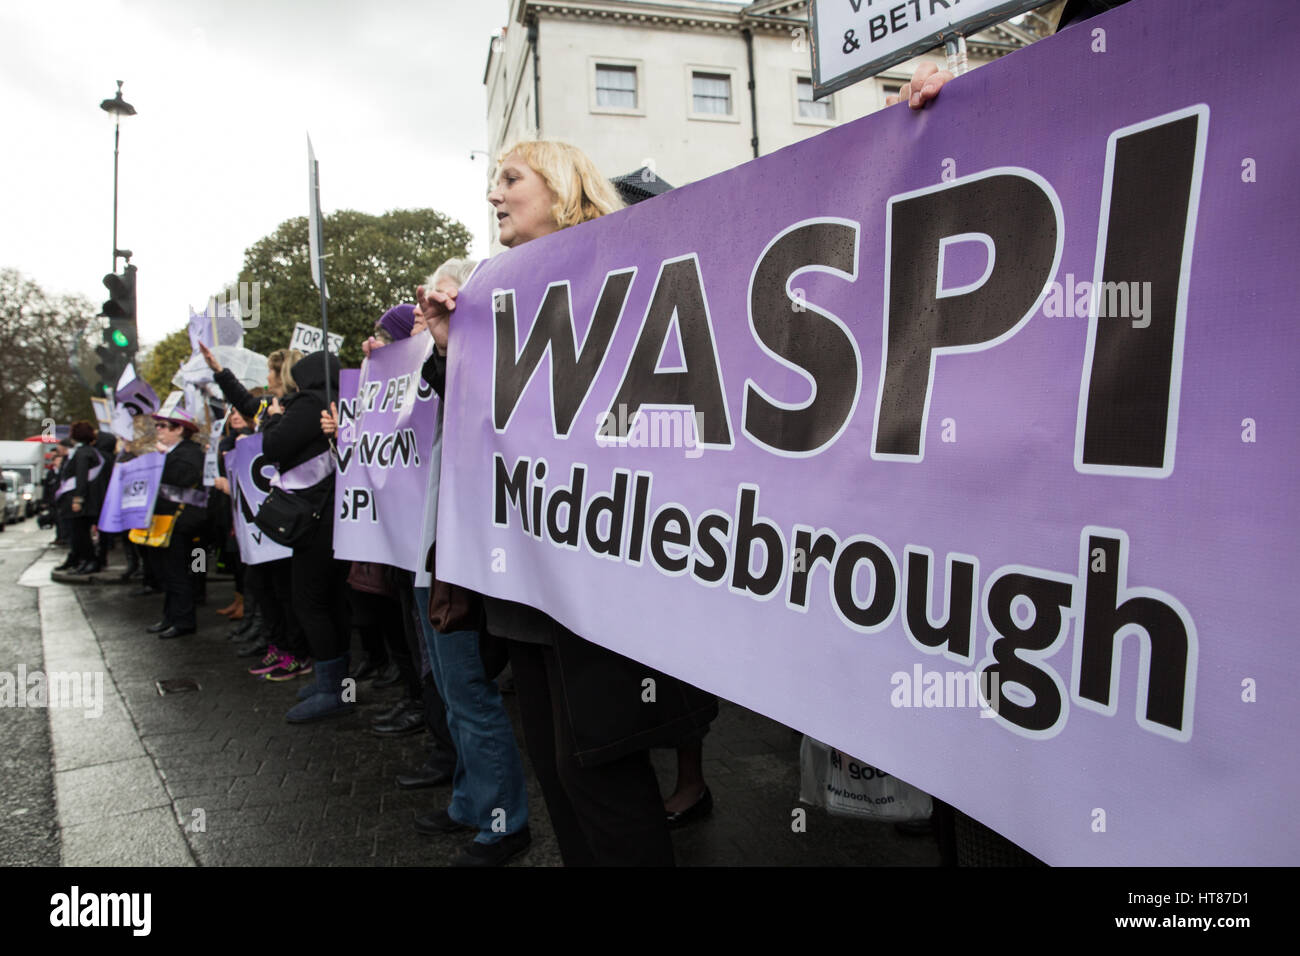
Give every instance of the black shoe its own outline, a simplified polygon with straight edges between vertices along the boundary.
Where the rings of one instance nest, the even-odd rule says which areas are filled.
[[[94,560],[89,560],[83,562],[70,572],[77,575],[86,575],[95,573],[101,568]]]
[[[259,609],[255,609],[251,614],[246,614],[243,620],[235,623],[227,633],[227,637],[232,640],[249,640],[260,629],[263,623],[263,617]]]
[[[236,649],[235,655],[240,658],[245,658],[262,657],[267,653],[268,645],[266,641],[253,641],[245,644]]]
[[[118,577],[118,581],[125,582],[130,581],[137,572],[133,569],[128,568],[121,573]]]
[[[75,565],[71,558],[65,560],[62,564],[57,566],[52,570],[59,572],[69,571],[73,569]]]
[[[713,807],[713,800],[710,789],[706,786],[700,798],[686,810],[673,812],[666,812],[666,821],[669,829],[677,829],[707,818],[711,814]]]
[[[146,627],[146,632],[152,634],[158,634],[169,629],[172,626],[165,621],[160,621]]]
[[[146,585],[131,592],[131,596],[136,597],[155,595],[163,593],[160,589],[153,588]]]
[[[451,818],[446,809],[442,809],[426,815],[417,817],[415,821],[415,828],[417,832],[428,835],[447,834],[463,831],[475,831],[475,827],[459,823]]]
[[[356,671],[353,675],[353,679],[359,682],[373,678],[380,674],[386,663],[377,661],[367,655],[363,657]]]
[[[412,701],[408,698],[403,698],[387,710],[377,715],[371,719],[371,727],[391,723],[399,718],[408,711],[421,706],[418,702]]]
[[[379,723],[372,723],[371,732],[376,735],[386,737],[403,736],[423,732],[427,729],[423,707],[418,705],[407,709],[391,720]]]
[[[526,826],[520,830],[505,836],[493,843],[472,842],[466,847],[452,861],[450,865],[460,867],[492,867],[501,866],[527,850],[531,844],[530,829]]]
[[[196,633],[196,628],[179,628],[172,626],[162,631],[158,636],[161,639],[171,639]]]
[[[447,770],[435,768],[427,760],[422,766],[411,772],[397,775],[396,780],[397,788],[405,790],[422,789],[451,783],[453,779],[453,773]]]
[[[399,668],[396,663],[390,661],[381,671],[379,675],[374,680],[372,686],[376,689],[381,689],[396,686],[402,682],[403,678]]]

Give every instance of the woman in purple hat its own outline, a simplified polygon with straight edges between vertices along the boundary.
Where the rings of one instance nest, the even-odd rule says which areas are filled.
[[[175,407],[169,413],[164,410],[175,402],[168,401],[161,412],[153,416],[157,435],[156,450],[166,456],[154,512],[155,516],[175,516],[170,541],[165,547],[145,547],[144,553],[155,580],[162,586],[165,595],[162,619],[145,629],[163,639],[175,638],[196,632],[193,587],[189,576],[194,535],[206,520],[206,492],[203,486],[204,453],[200,446],[189,439],[198,431],[198,424],[183,408]]]

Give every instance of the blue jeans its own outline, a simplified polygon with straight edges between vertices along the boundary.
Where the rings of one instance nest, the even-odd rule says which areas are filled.
[[[478,634],[472,630],[439,634],[428,621],[429,588],[414,588],[422,629],[434,677],[446,705],[448,725],[454,741],[457,755],[452,800],[447,810],[453,820],[480,830],[474,842],[492,843],[525,827],[528,822],[527,794],[523,768],[512,726],[495,682],[486,678],[479,654]]]

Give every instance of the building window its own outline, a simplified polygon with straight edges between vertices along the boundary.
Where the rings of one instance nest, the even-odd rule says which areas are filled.
[[[799,77],[797,81],[798,117],[802,119],[809,119],[823,121],[834,121],[833,101],[830,97],[819,100],[813,100],[813,88],[812,79],[805,77]]]
[[[901,83],[893,82],[886,82],[881,85],[882,96],[886,97],[899,94],[901,90]]]
[[[731,76],[724,74],[692,72],[692,108],[694,113],[707,115],[728,116],[732,115]]]
[[[596,64],[596,106],[629,109],[637,109],[637,71],[635,66],[627,66],[604,64]]]

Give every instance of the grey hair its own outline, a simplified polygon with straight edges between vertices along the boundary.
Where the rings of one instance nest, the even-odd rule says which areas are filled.
[[[477,264],[476,260],[460,258],[453,258],[446,261],[441,265],[425,280],[424,289],[432,291],[437,284],[444,279],[450,279],[459,287],[463,286],[473,272]]]

